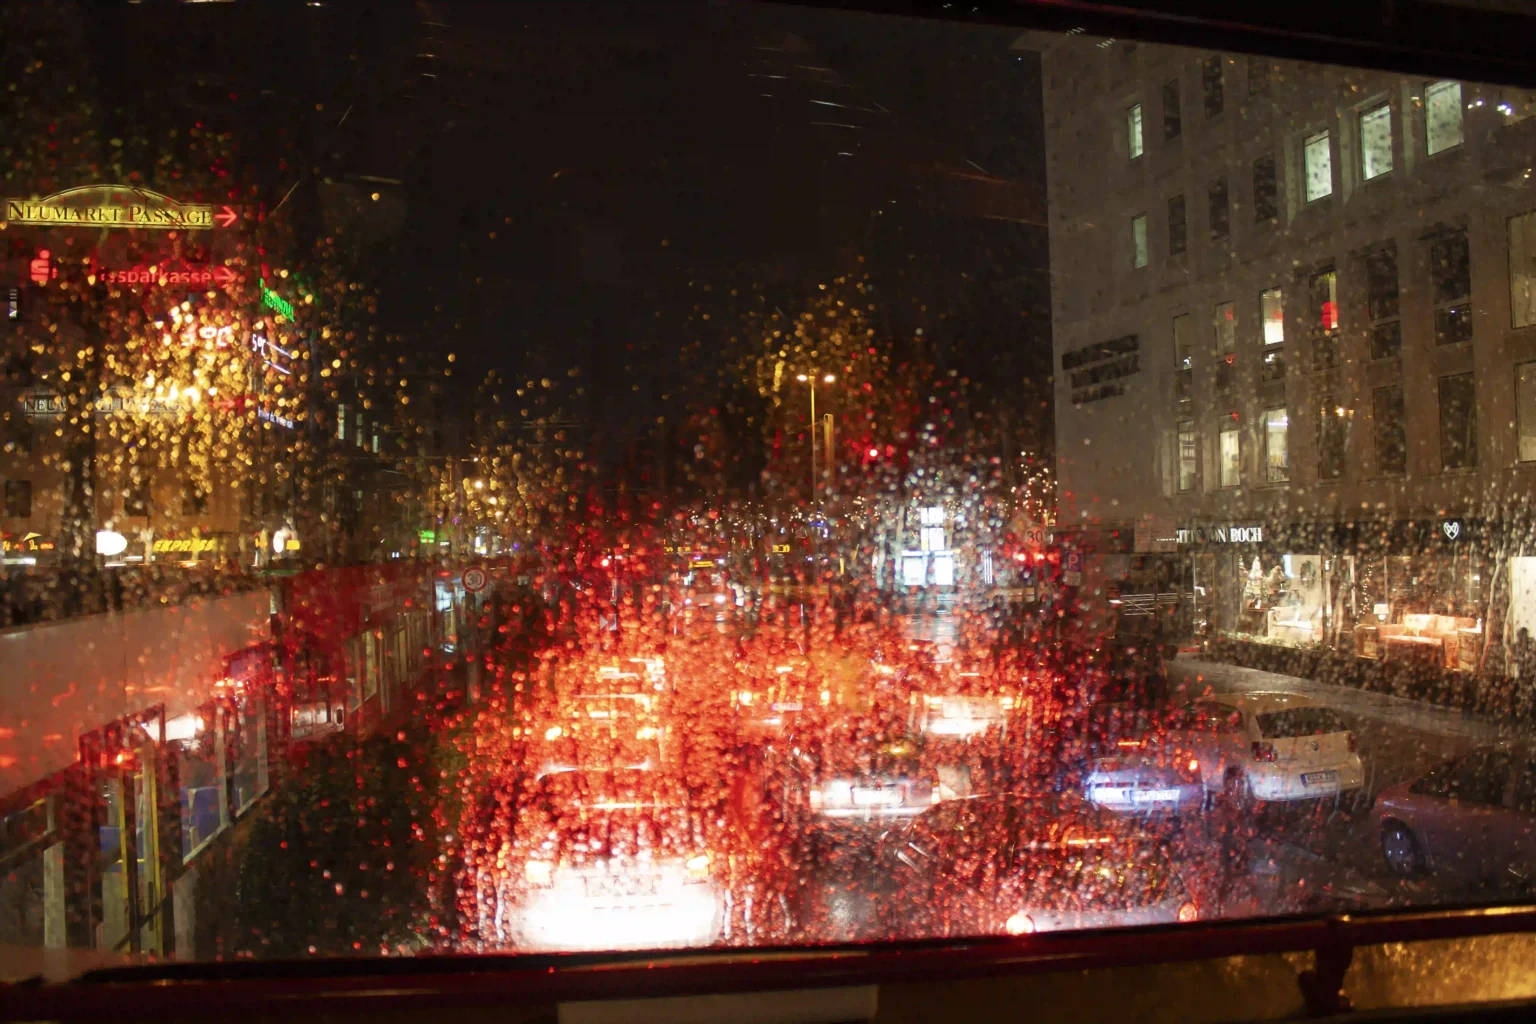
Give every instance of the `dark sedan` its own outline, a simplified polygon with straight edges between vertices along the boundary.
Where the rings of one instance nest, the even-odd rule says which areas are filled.
[[[1536,875],[1536,753],[1524,746],[1507,745],[1477,750],[1436,768],[1419,779],[1383,790],[1375,805],[1381,824],[1381,849],[1390,868],[1404,878],[1428,873],[1447,883],[1499,890],[1529,890]]]
[[[1073,796],[998,795],[947,801],[881,838],[878,870],[890,886],[881,896],[879,916],[884,927],[895,935],[955,937],[1195,921],[1200,912],[1160,843],[1124,819],[1094,807]]]

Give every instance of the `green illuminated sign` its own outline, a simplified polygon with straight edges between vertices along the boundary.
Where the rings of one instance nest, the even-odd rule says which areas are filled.
[[[423,543],[433,543],[437,540],[435,531],[429,530],[421,530],[419,533],[419,540]]]
[[[294,308],[289,302],[267,287],[263,277],[260,283],[263,304],[291,320],[295,320]]]

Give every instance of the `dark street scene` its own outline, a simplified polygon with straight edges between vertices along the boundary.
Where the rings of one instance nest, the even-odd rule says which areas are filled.
[[[1530,969],[1456,953],[1463,975],[1366,946],[1457,935],[1535,953],[1536,768],[1536,90],[1457,77],[1429,51],[1349,62],[1342,43],[1210,46],[1227,27],[1114,11],[1024,2],[1034,16],[755,3],[227,2],[0,2],[0,897],[0,1019],[165,1019],[186,983],[208,984],[187,1014],[286,1017],[277,986],[345,976],[346,1012],[382,1013],[391,970],[529,972],[552,1021],[695,1020],[666,999],[758,991],[762,1004],[707,1019],[923,1021],[1037,1011],[1056,1019],[1297,1019],[1345,1011],[1536,997]],[[1293,1002],[1226,1006],[1195,973],[1140,1004],[1125,977],[1090,1006],[1016,994],[963,1013],[895,994],[896,981],[996,976],[999,963],[1161,964],[1167,960],[1270,955]],[[1520,6],[1469,3],[1465,32],[1530,38]],[[655,988],[576,975],[659,964]],[[593,1009],[619,992],[655,1000],[646,1017]],[[774,957],[803,965],[805,1007],[768,999],[795,979]],[[1519,78],[1496,47],[1487,76]]]

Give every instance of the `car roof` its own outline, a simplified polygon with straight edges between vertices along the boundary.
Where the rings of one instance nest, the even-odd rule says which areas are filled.
[[[1248,713],[1257,714],[1287,709],[1321,707],[1327,707],[1323,702],[1301,694],[1282,691],[1254,691],[1250,692],[1212,694],[1201,699],[1227,705]]]

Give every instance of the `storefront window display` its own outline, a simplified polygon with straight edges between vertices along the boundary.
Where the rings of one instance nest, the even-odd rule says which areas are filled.
[[[1328,620],[1323,560],[1319,554],[1265,553],[1244,553],[1233,559],[1233,568],[1238,574],[1241,597],[1235,631],[1268,640],[1294,645],[1305,645],[1323,642],[1327,633]]]
[[[1417,662],[1461,670],[1475,668],[1481,653],[1491,567],[1484,556],[1469,545],[1465,550],[1362,558],[1354,598],[1359,614],[1353,629],[1355,653],[1362,657]]]

